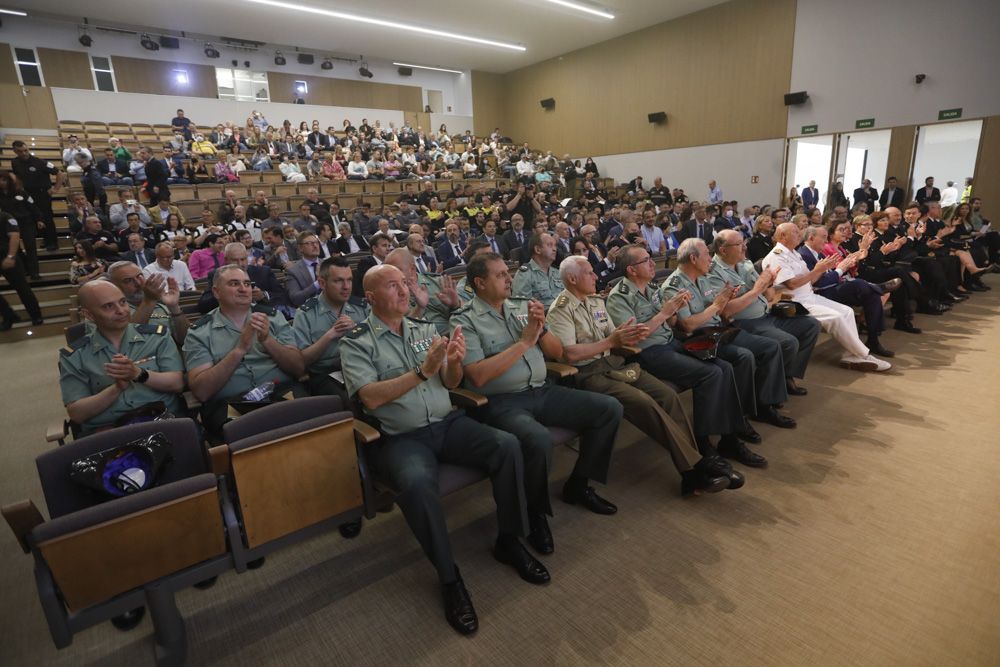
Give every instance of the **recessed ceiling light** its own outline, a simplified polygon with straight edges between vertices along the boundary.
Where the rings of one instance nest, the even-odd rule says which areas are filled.
[[[524,46],[474,37],[442,30],[432,29],[369,17],[318,8],[305,5],[274,0],[246,0],[247,2],[307,13],[325,16],[338,19],[363,23],[402,30],[433,36],[519,51],[527,51]]]
[[[406,63],[398,62],[393,62],[392,64],[397,66],[414,68],[438,71],[446,72],[458,74],[464,74],[464,72],[457,70],[428,66],[418,65]]]
[[[26,12],[18,10],[4,9],[0,9],[0,14],[5,14],[25,17],[28,16]]]
[[[547,0],[548,2],[559,5],[608,19],[615,19],[614,15],[603,9],[571,1],[572,0]]]

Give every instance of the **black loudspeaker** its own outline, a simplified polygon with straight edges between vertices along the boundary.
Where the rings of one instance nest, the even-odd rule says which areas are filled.
[[[648,122],[658,124],[665,122],[667,118],[667,113],[663,112],[648,113]]]
[[[412,68],[408,67],[399,67],[397,71],[400,76],[411,76],[413,72]]]
[[[299,53],[297,59],[299,64],[310,65],[314,63],[314,56],[311,54]]]
[[[787,106],[804,104],[809,98],[807,92],[803,91],[784,95],[784,104]]]
[[[161,35],[158,40],[160,45],[164,48],[175,49],[179,49],[179,39],[174,37],[164,36]]]
[[[554,98],[546,98],[548,99],[541,100],[540,103],[543,109],[550,110],[555,108],[555,102]]]

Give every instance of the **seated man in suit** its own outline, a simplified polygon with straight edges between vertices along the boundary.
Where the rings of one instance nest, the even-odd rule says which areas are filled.
[[[255,303],[265,304],[274,307],[287,316],[291,316],[293,311],[289,305],[287,291],[270,268],[264,265],[254,265],[249,262],[249,255],[244,243],[233,242],[224,247],[224,264],[237,266],[244,269],[252,282],[252,298]],[[215,269],[208,275],[209,287],[201,296],[198,303],[198,310],[203,314],[207,314],[219,306],[212,287],[214,280]]]
[[[364,277],[368,270],[383,263],[388,255],[394,248],[391,236],[377,232],[368,239],[372,254],[368,257],[363,257],[358,263],[355,269],[355,275],[353,283],[354,296],[363,298],[364,295],[362,286]]]
[[[77,193],[72,195],[70,204],[67,211],[70,233],[75,236],[83,231],[85,220],[89,217],[93,216],[98,218],[103,228],[108,229],[110,224],[102,212],[94,207],[87,199],[85,195],[81,193]]]
[[[213,275],[213,289],[220,306],[193,324],[186,338],[183,349],[191,391],[202,404],[201,411],[202,423],[211,441],[220,441],[223,423],[228,419],[229,402],[254,401],[254,390],[270,384],[275,399],[290,392],[296,395],[305,395],[305,389],[295,380],[304,373],[305,367],[294,333],[284,317],[271,307],[253,303],[253,284],[245,270],[237,266],[223,266]]]
[[[314,233],[306,231],[299,234],[296,239],[300,260],[285,266],[286,285],[291,305],[296,308],[302,305],[305,301],[321,292],[321,287],[318,277],[318,273],[320,261],[320,241]]]
[[[697,205],[694,209],[694,217],[684,222],[680,234],[682,240],[688,238],[701,238],[706,244],[710,244],[714,238],[714,229],[707,219],[707,213],[704,207]]]
[[[147,238],[138,232],[133,232],[127,235],[128,250],[120,254],[121,259],[134,263],[141,269],[144,269],[155,262],[156,258],[154,251],[146,247]]]
[[[504,248],[504,258],[510,260],[512,252],[516,249],[521,249],[521,257],[528,258],[528,244],[530,240],[531,234],[526,232],[524,228],[524,218],[520,213],[516,213],[511,216],[510,220],[511,228],[506,232],[502,236]]]
[[[497,224],[491,220],[484,221],[483,234],[476,239],[487,243],[490,247],[491,251],[498,255],[505,256],[509,254],[508,250],[505,246],[502,238],[497,235]]]
[[[159,401],[168,412],[178,416],[185,415],[184,403],[179,397],[184,388],[183,363],[166,327],[154,324],[132,324],[129,305],[122,291],[109,281],[96,280],[82,286],[78,292],[81,314],[95,326],[89,334],[77,339],[60,353],[59,366],[62,398],[70,420],[81,425],[81,435],[87,435],[98,429],[112,427],[138,409]]]
[[[406,238],[406,248],[412,256],[416,266],[418,273],[424,274],[425,273],[436,274],[438,269],[436,257],[427,251],[424,237],[418,225]]]
[[[363,237],[354,235],[351,224],[346,222],[339,222],[338,227],[339,234],[335,242],[337,250],[344,255],[370,251],[370,247]]]
[[[435,248],[435,254],[443,269],[447,269],[464,263],[463,255],[466,248],[466,242],[462,239],[458,225],[453,222],[449,222],[445,227],[445,238],[438,242]]]

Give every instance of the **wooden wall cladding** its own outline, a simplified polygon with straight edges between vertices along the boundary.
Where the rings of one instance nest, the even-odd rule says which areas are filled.
[[[290,103],[294,101],[295,81],[306,81],[309,91],[304,97],[307,104],[410,111],[423,111],[421,87],[379,83],[315,76],[291,74],[280,72],[267,72],[271,102]]]
[[[91,90],[95,89],[89,56],[86,52],[44,48],[38,47],[37,52],[46,86]]]
[[[217,82],[215,68],[209,65],[150,60],[118,56],[111,56],[118,92],[140,93],[199,97],[217,99]],[[188,84],[178,84],[175,70],[184,70],[188,77]]]

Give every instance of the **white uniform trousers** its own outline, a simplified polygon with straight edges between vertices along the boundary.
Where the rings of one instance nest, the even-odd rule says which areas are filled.
[[[813,294],[794,298],[807,308],[810,314],[819,321],[823,330],[831,335],[845,350],[851,356],[864,357],[869,354],[869,350],[861,341],[858,334],[854,311],[850,306],[838,303],[817,294]]]

